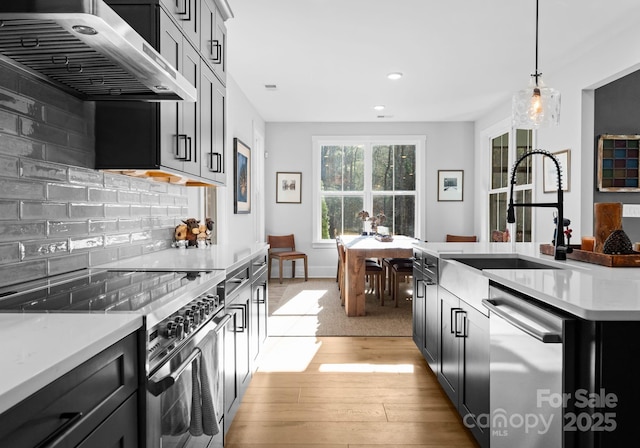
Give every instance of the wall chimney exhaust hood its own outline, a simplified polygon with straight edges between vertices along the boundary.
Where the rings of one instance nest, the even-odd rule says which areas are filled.
[[[91,101],[103,100],[172,101],[182,100],[192,102],[197,100],[197,89],[173,67],[124,20],[102,0],[3,0],[0,5],[0,59],[33,75],[81,99]]]

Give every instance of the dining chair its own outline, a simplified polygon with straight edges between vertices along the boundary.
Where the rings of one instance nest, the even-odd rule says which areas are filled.
[[[377,294],[378,301],[382,304],[384,303],[383,275],[384,271],[381,265],[374,260],[370,259],[365,259],[365,279],[373,288]],[[345,289],[345,275],[347,275],[346,268],[346,250],[342,241],[338,238],[336,238],[336,242],[338,254],[338,287],[340,291],[340,296],[341,304],[344,305]]]
[[[392,259],[385,259],[386,264],[388,271],[390,297],[395,303],[395,307],[398,307],[399,303],[399,295],[400,283],[413,275],[413,260],[410,258],[396,258]],[[384,305],[383,301],[380,305]]]
[[[279,262],[279,283],[282,283],[283,269],[283,261],[292,261],[292,278],[295,278],[295,260],[302,259],[304,263],[305,282],[308,280],[308,263],[306,254],[295,249],[295,239],[293,234],[279,236],[273,235],[267,235],[267,242],[270,246],[269,250],[268,271],[268,278],[271,279],[271,274],[272,260],[276,258]]]
[[[457,235],[447,234],[446,237],[446,242],[477,242],[477,236],[473,235],[474,236]]]

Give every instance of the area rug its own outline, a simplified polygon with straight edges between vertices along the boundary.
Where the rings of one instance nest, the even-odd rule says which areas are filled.
[[[280,298],[269,296],[269,309],[268,330],[269,336],[412,336],[412,318],[411,283],[407,283],[402,287],[401,298],[397,309],[387,294],[384,306],[380,306],[376,295],[367,289],[365,309],[367,315],[358,317],[347,317],[344,308],[341,304],[337,282],[333,279],[311,279],[306,282],[297,282],[287,285]]]

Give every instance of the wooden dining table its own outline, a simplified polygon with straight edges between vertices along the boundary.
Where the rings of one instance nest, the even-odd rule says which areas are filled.
[[[345,298],[344,305],[347,316],[365,316],[365,259],[370,258],[411,258],[413,254],[414,243],[419,242],[415,238],[404,236],[394,236],[392,241],[380,241],[375,236],[339,236],[344,244],[346,255],[344,274],[345,278]]]

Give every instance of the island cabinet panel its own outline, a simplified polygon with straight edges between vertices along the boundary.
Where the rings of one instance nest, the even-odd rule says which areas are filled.
[[[437,374],[439,369],[440,309],[437,290],[438,274],[438,258],[416,249],[414,250],[413,265],[414,298],[413,305],[413,338],[416,345],[422,353],[433,372]]]
[[[439,352],[440,366],[437,379],[482,448],[489,446],[489,430],[477,419],[489,414],[490,409],[489,398],[489,373],[490,369],[489,348],[489,318],[478,310],[440,285],[437,291],[441,311],[440,318],[441,323]]]
[[[137,394],[139,369],[137,353],[138,343],[137,333],[133,333],[38,391],[0,416],[0,446],[7,447],[63,446],[67,447],[84,446],[96,448],[119,446],[134,447],[138,444]]]

